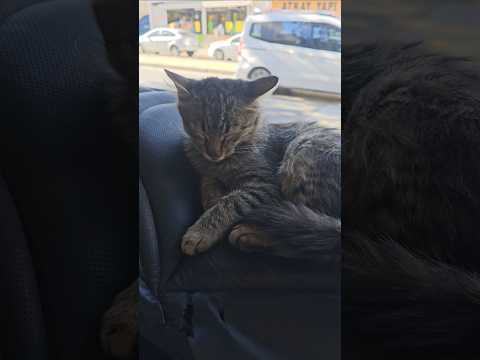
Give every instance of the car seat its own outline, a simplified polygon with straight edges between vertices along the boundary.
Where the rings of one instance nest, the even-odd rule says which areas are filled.
[[[203,254],[190,257],[181,254],[180,241],[186,230],[200,215],[199,180],[183,151],[184,134],[181,119],[177,110],[175,93],[156,90],[140,92],[139,158],[140,166],[140,245],[141,270],[139,318],[140,332],[140,355],[142,359],[151,359],[156,352],[175,360],[188,359],[202,360],[219,359],[239,360],[322,359],[340,359],[340,270],[337,265],[323,267],[307,262],[299,262],[262,255],[243,253],[233,248],[225,241]]]
[[[2,247],[0,251],[0,321],[3,335],[0,339],[0,351],[3,360],[16,359],[104,359],[97,339],[101,316],[110,305],[115,294],[130,284],[138,274],[138,186],[137,159],[130,154],[108,113],[109,96],[106,90],[111,74],[101,33],[97,27],[90,4],[84,0],[61,1],[5,0],[0,4],[0,86],[1,90],[0,153],[0,238]]]

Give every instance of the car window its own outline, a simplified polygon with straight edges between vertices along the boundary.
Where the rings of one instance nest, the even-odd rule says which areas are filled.
[[[183,36],[194,36],[194,33],[182,30],[179,30],[178,33]]]
[[[288,45],[301,46],[306,42],[310,32],[311,32],[311,27],[309,23],[295,22],[267,22],[263,23],[257,23],[253,24],[250,36],[266,41]]]
[[[329,24],[313,23],[312,26],[312,44],[315,49],[325,50],[339,52],[341,51],[341,31],[339,28]]]
[[[284,22],[276,22],[254,23],[251,28],[250,35],[255,38],[270,42],[281,44],[310,48],[340,52],[341,50],[341,42],[340,29],[329,24],[301,22],[293,22],[288,21]]]
[[[175,36],[172,32],[168,31],[165,31],[165,30],[161,32],[161,36]]]
[[[236,38],[231,40],[231,44],[238,44],[240,42],[240,38],[238,37]]]
[[[160,36],[160,31],[155,31],[149,34],[148,33],[148,37],[155,36]]]

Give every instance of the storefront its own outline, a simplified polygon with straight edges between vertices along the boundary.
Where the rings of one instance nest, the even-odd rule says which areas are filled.
[[[162,27],[179,28],[199,34],[223,37],[233,35],[242,32],[245,19],[252,12],[253,6],[253,0],[230,0],[226,1],[222,0],[196,1],[197,0],[159,1],[152,0],[150,3],[150,21],[152,27]]]
[[[180,29],[193,32],[198,34],[202,33],[202,21],[201,23],[202,15],[201,11],[193,8],[190,9],[167,10],[167,19],[168,27],[173,28]]]
[[[271,10],[285,10],[324,11],[328,12],[338,17],[341,17],[341,0],[276,0],[272,0]]]
[[[207,9],[207,34],[214,34],[218,36],[229,35],[236,34],[242,32],[245,19],[247,15],[247,6],[238,6],[240,7],[228,8],[213,8]]]

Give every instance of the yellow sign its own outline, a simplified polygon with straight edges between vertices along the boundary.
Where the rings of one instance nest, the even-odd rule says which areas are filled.
[[[230,34],[232,32],[233,28],[233,22],[231,21],[226,21],[225,23],[225,27],[226,33]]]
[[[241,33],[243,30],[244,21],[240,21],[240,20],[235,22],[235,32],[237,33]]]
[[[341,17],[341,0],[330,1],[326,0],[320,1],[322,0],[272,0],[272,10],[284,10],[323,11],[327,11],[338,17]]]
[[[201,22],[197,20],[194,23],[194,28],[196,33],[200,33],[201,31]]]

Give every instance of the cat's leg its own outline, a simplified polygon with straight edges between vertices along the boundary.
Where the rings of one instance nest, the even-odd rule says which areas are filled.
[[[103,316],[100,334],[101,344],[104,352],[115,359],[134,359],[137,349],[137,335],[138,331],[137,320],[138,292],[138,281],[135,282],[116,296],[112,305]]]
[[[215,205],[208,209],[187,231],[182,240],[182,250],[185,254],[190,255],[203,252],[228,235],[234,225],[243,218],[243,216],[249,212],[254,208],[279,196],[277,188],[273,185],[264,183],[257,182],[246,184],[240,189],[234,191],[220,198]]]
[[[205,211],[207,210],[217,203],[219,199],[227,194],[227,191],[223,185],[213,177],[204,176],[201,180],[201,195],[202,205]]]
[[[235,226],[229,236],[230,243],[243,251],[253,251],[280,257],[292,259],[308,259],[324,263],[338,260],[339,255],[341,228],[340,220],[313,210],[303,205],[297,205],[289,201],[281,201],[283,202],[266,205],[255,209],[244,217],[241,223]]]
[[[263,231],[258,227],[252,224],[240,224],[235,226],[234,226],[232,230],[229,235],[229,242],[233,245],[238,247],[243,251],[267,249],[273,245],[271,239],[266,232]]]

